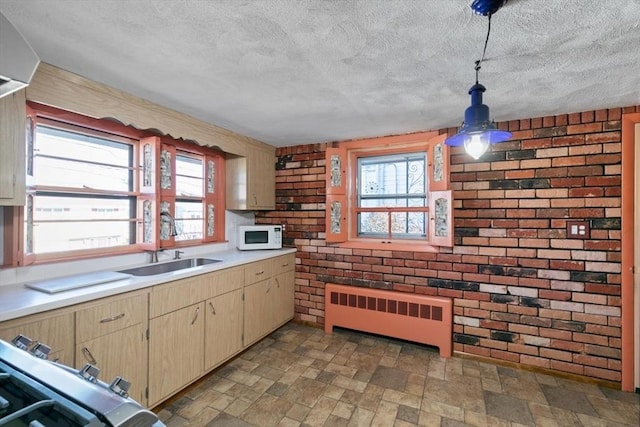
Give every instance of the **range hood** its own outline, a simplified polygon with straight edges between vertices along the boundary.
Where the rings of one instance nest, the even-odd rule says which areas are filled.
[[[37,68],[40,61],[38,56],[29,44],[19,32],[4,15],[0,11],[0,98],[25,87],[29,84]]]

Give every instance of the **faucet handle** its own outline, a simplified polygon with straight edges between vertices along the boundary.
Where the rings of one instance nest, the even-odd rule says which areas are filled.
[[[181,255],[184,254],[184,251],[182,251],[176,250],[174,254],[174,259],[176,260],[181,259]]]

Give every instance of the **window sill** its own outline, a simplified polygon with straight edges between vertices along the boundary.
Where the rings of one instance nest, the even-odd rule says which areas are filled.
[[[440,247],[421,242],[412,243],[408,242],[389,242],[357,240],[353,240],[344,242],[332,244],[330,242],[327,246],[343,248],[379,250],[398,251],[423,252],[436,253],[440,253]]]

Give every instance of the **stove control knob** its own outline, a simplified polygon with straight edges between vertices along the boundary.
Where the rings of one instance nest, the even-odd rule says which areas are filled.
[[[118,376],[110,383],[109,387],[112,391],[122,397],[126,398],[129,396],[128,391],[131,385],[128,381]]]
[[[95,366],[90,364],[86,364],[79,372],[79,375],[88,381],[95,383],[97,382],[97,378],[100,372],[100,369]]]
[[[20,334],[14,338],[11,342],[17,347],[21,349],[26,351],[33,342],[31,339],[21,334]]]
[[[50,353],[51,349],[50,347],[42,343],[39,342],[35,342],[37,343],[31,348],[30,352],[35,356],[42,359],[48,359],[48,354]]]

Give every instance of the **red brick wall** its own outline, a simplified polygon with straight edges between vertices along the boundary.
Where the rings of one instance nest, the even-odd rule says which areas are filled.
[[[329,282],[451,297],[454,301],[454,350],[613,381],[621,381],[621,301],[620,296],[621,248],[621,114],[640,111],[640,106],[552,116],[499,123],[499,127],[513,132],[513,140],[495,146],[478,161],[474,161],[459,148],[451,149],[451,178],[455,202],[455,247],[437,254],[338,248],[326,245],[324,238],[325,175],[324,158],[325,143],[277,149],[276,196],[277,210],[258,214],[257,223],[286,223],[285,245],[297,247],[296,290],[296,318],[303,321],[324,324],[324,285]],[[589,220],[592,234],[589,239],[566,239],[566,220]]]

